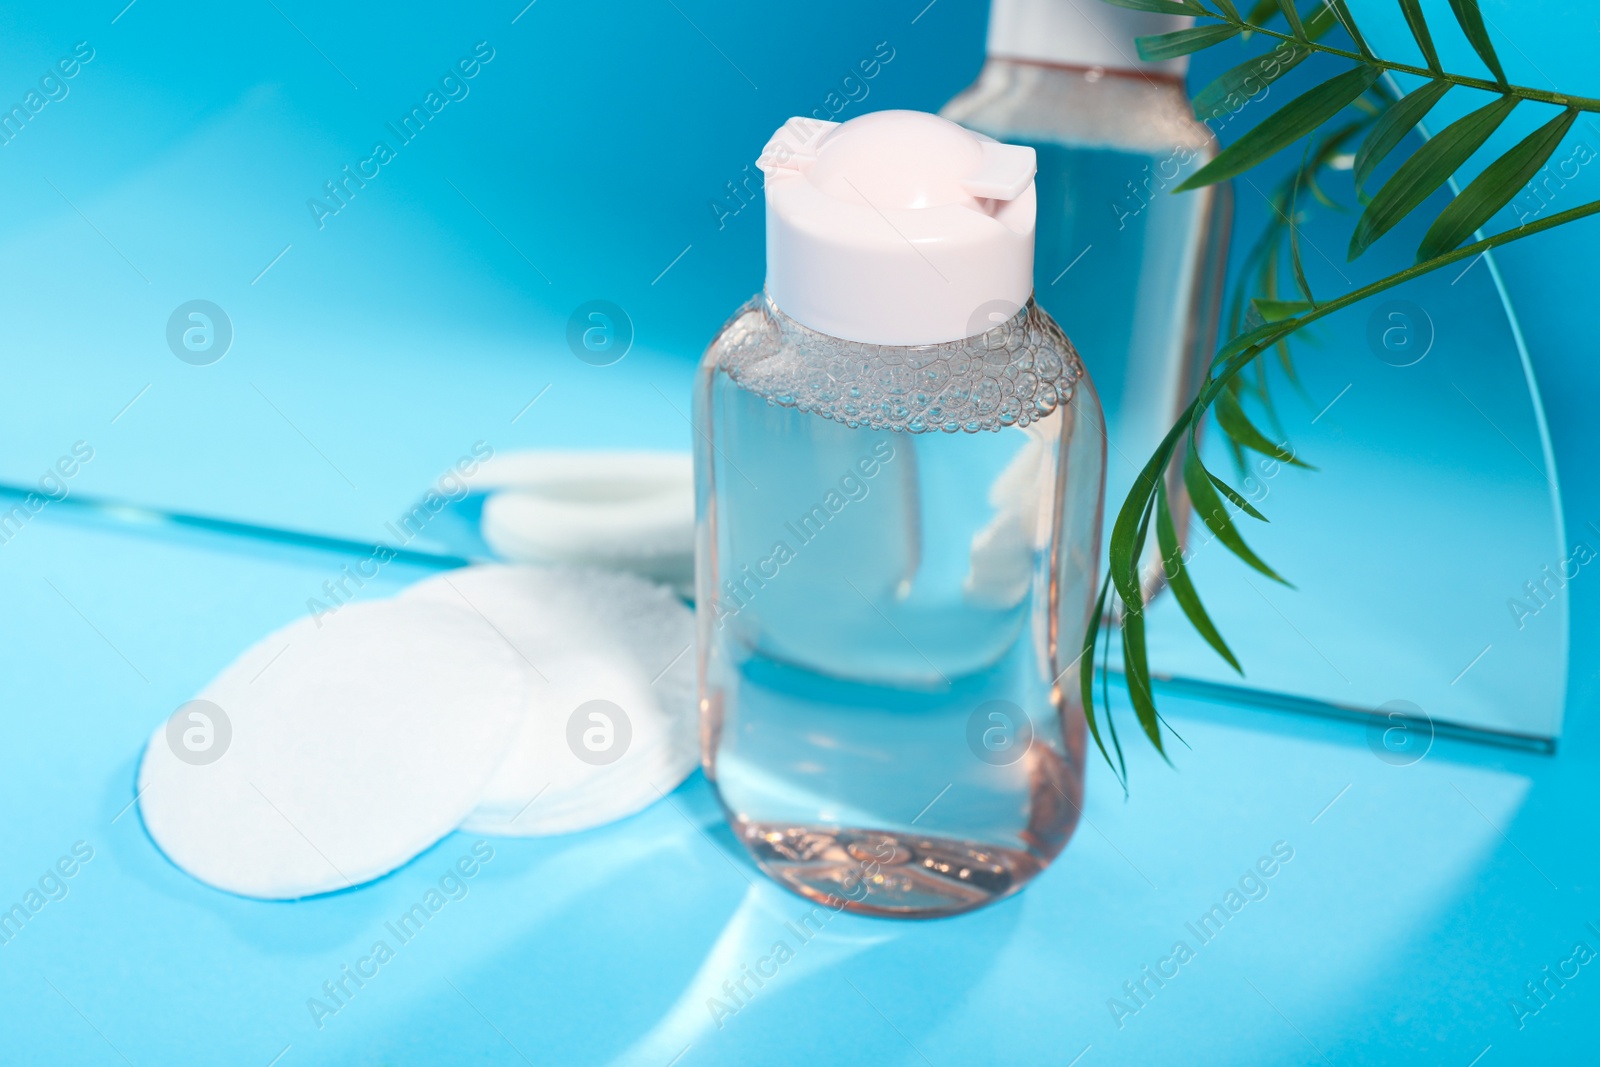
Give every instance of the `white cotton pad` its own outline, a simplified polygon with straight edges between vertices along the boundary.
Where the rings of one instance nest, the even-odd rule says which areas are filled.
[[[693,582],[694,524],[694,489],[692,459],[688,453],[531,451],[506,454],[490,460],[471,478],[474,489],[497,489],[485,503],[482,518],[483,538],[498,555],[517,562],[581,564],[630,571],[688,590]]]
[[[476,490],[518,489],[532,491],[548,497],[572,500],[621,500],[694,489],[692,458],[688,452],[523,450],[500,454],[484,462],[467,481]]]
[[[694,506],[692,490],[679,495],[647,497],[629,500],[573,502],[519,490],[507,490],[495,494],[486,501],[481,519],[484,540],[498,555],[520,562],[569,563],[623,569],[682,587],[693,580]]]
[[[462,827],[472,832],[527,835],[567,832],[604,824],[639,810],[677,786],[699,762],[693,614],[667,589],[633,575],[580,568],[486,565],[450,572],[411,587],[401,598],[470,606],[480,613],[521,652],[536,676],[529,698],[528,713],[515,744]],[[605,760],[620,740],[622,755]]]
[[[346,605],[334,615],[296,621],[255,644],[198,694],[223,712],[210,743],[225,745],[220,754],[185,752],[182,729],[157,728],[146,748],[137,780],[142,817],[154,841],[177,865],[209,885],[254,898],[291,899],[348,887],[386,874],[452,831],[471,810],[498,768],[523,721],[532,676],[514,650],[471,609],[436,602],[394,600]],[[174,715],[186,718],[193,702]]]

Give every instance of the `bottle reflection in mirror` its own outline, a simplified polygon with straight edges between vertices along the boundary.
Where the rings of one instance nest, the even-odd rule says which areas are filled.
[[[1171,191],[1215,153],[1213,133],[1194,118],[1183,84],[1183,62],[1146,63],[1138,60],[1133,37],[1177,29],[1188,20],[1129,11],[1099,2],[1066,4],[1045,0],[996,0],[991,9],[988,58],[976,83],[945,106],[941,114],[998,140],[1031,145],[1038,154],[1038,220],[1034,296],[1071,337],[1094,380],[1104,407],[1108,440],[1106,533],[1141,468],[1198,389],[1215,337],[1232,200],[1225,185],[1175,195]],[[1187,543],[1187,498],[1175,463],[1167,477],[1180,542]],[[1160,587],[1160,564],[1153,536],[1144,569],[1147,596]]]

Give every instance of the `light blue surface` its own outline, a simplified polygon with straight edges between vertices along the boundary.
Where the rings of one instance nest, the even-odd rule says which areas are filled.
[[[1418,765],[1397,768],[1374,757],[1362,727],[1170,699],[1166,714],[1194,750],[1178,749],[1175,772],[1136,746],[1129,802],[1095,765],[1081,829],[1058,863],[1018,897],[963,919],[917,924],[837,917],[807,946],[783,928],[808,910],[747,865],[699,776],[641,815],[599,831],[541,841],[493,840],[494,858],[408,945],[393,944],[382,924],[413,904],[475,841],[458,833],[386,879],[361,889],[290,905],[247,901],[200,886],[155,851],[129,804],[138,752],[151,728],[253,638],[303,611],[303,598],[344,560],[214,537],[99,529],[46,512],[3,550],[0,589],[15,626],[1,653],[10,688],[0,809],[8,814],[0,881],[8,905],[80,839],[95,855],[0,953],[0,991],[7,1063],[266,1063],[288,1047],[280,1064],[585,1063],[679,1063],[1036,1062],[1126,1063],[1164,1056],[1195,1064],[1286,1063],[1343,1062],[1468,1062],[1490,1044],[1499,1063],[1537,1062],[1591,1047],[1600,987],[1587,967],[1520,1031],[1506,1001],[1581,940],[1598,947],[1600,858],[1573,829],[1574,813],[1592,811],[1600,738],[1580,717],[1555,759],[1441,739]],[[1280,839],[1296,851],[1267,887],[1203,947],[1186,930]],[[397,956],[318,1030],[306,1002],[382,937]],[[1197,956],[1119,1031],[1106,1003],[1183,938]],[[784,938],[796,957],[718,1030],[705,1003]],[[377,594],[421,574],[392,567]]]
[[[1571,703],[1560,755],[1545,757],[1439,739],[1420,764],[1399,768],[1375,758],[1364,727],[1171,699],[1163,707],[1186,742],[1172,771],[1135,745],[1130,801],[1094,766],[1083,825],[1055,867],[1014,900],[962,919],[911,925],[837,917],[719,1030],[705,1004],[807,910],[747,866],[699,776],[642,815],[596,832],[539,841],[493,841],[495,859],[320,1030],[305,1005],[475,842],[458,834],[376,885],[295,905],[249,902],[204,888],[163,860],[128,807],[140,747],[155,725],[257,636],[297,616],[344,557],[162,527],[110,524],[53,504],[0,548],[6,741],[0,751],[0,904],[19,900],[79,840],[95,854],[0,952],[0,1058],[9,1064],[291,1064],[883,1062],[1126,1063],[1580,1062],[1593,1051],[1600,985],[1591,962],[1520,1028],[1508,1001],[1583,942],[1600,951],[1600,862],[1592,843],[1600,737],[1586,703]],[[0,155],[7,320],[0,477],[30,482],[81,438],[97,449],[73,490],[370,540],[472,443],[687,445],[679,413],[692,357],[723,316],[760,285],[759,203],[718,224],[710,205],[782,117],[812,110],[879,40],[897,48],[865,106],[937,107],[976,72],[984,11],[979,3],[827,4],[771,12],[701,3],[614,5],[543,1],[441,9],[248,4],[230,10],[144,1],[38,8],[0,11],[0,90],[15,100],[80,39],[97,55]],[[320,232],[303,202],[479,39],[498,50],[462,100]],[[559,340],[571,308],[598,296],[627,306],[640,334],[633,353],[609,369],[579,364]],[[211,368],[179,363],[162,340],[168,313],[196,296],[222,303],[236,322],[235,349]],[[1279,840],[1296,855],[1208,946],[1186,930]],[[1119,1030],[1106,1003],[1182,937],[1197,956]],[[1541,304],[1546,343],[1583,350],[1588,327]],[[367,594],[385,593],[426,572],[393,564]],[[1570,385],[1557,407],[1576,422],[1584,401]],[[1593,263],[1582,244],[1565,247],[1566,265]]]

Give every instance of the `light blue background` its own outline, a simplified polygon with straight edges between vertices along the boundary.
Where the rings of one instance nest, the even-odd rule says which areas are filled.
[[[613,1063],[990,1062],[1113,1063],[1542,1062],[1592,1049],[1600,985],[1591,963],[1520,1030],[1507,1001],[1581,940],[1600,949],[1592,823],[1600,740],[1590,714],[1595,595],[1571,586],[1580,635],[1566,739],[1554,758],[1439,739],[1422,763],[1397,768],[1373,756],[1364,727],[1174,699],[1164,706],[1187,743],[1171,771],[1136,747],[1129,800],[1094,766],[1085,823],[1058,864],[1018,898],[964,919],[908,925],[839,917],[720,1031],[703,1003],[806,911],[744,863],[699,776],[640,816],[586,835],[501,842],[480,876],[320,1031],[304,1004],[473,843],[458,834],[377,885],[308,902],[264,905],[208,890],[165,862],[128,808],[139,747],[155,725],[254,638],[293,617],[346,557],[152,525],[138,528],[53,504],[0,549],[6,628],[0,903],[10,903],[79,839],[96,855],[0,954],[0,1046],[8,1063]],[[228,9],[143,0],[0,10],[0,100],[17,99],[80,39],[97,55],[0,155],[0,286],[6,318],[0,478],[30,482],[81,438],[96,448],[73,491],[370,540],[472,443],[684,446],[688,368],[719,320],[761,284],[760,202],[718,225],[711,205],[783,117],[812,110],[880,40],[896,49],[861,108],[938,106],[976,74],[985,11],[980,3],[818,4],[770,9],[702,2],[410,6],[245,2]],[[1585,271],[1593,272],[1587,223],[1505,262],[1549,397],[1572,523],[1589,513]],[[480,39],[497,56],[427,131],[319,232],[304,203]],[[1106,1004],[1280,839],[1295,860],[1120,1031]],[[1487,3],[1491,17],[1554,79],[1582,83],[1588,18]],[[570,310],[594,297],[624,305],[639,332],[633,353],[609,369],[579,364],[560,339]],[[226,307],[238,333],[226,359],[201,369],[174,360],[162,336],[171,309],[198,296]],[[369,593],[389,592],[424,572],[395,564]]]

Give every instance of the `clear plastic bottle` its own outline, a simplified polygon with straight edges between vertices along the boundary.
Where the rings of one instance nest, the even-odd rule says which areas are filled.
[[[1231,217],[1231,191],[1224,185],[1173,195],[1171,190],[1215,154],[1214,136],[1194,116],[1183,86],[1186,58],[1153,64],[1138,60],[1134,37],[1172,31],[1193,21],[1114,7],[1099,0],[992,0],[987,60],[976,83],[952,100],[940,114],[988,136],[1036,148],[1039,205],[1035,298],[1069,332],[1093,375],[1105,407],[1109,443],[1106,533],[1135,478],[1199,387],[1215,337]],[[1189,511],[1177,465],[1168,476],[1180,538],[1184,539]],[[1145,568],[1147,592],[1155,592],[1162,577],[1153,537]]]
[[[1014,893],[1057,855],[1075,828],[1082,799],[1085,735],[1078,680],[1079,653],[1095,593],[1106,454],[1098,399],[1070,341],[1029,296],[1033,231],[1032,152],[990,143],[932,115],[883,111],[840,125],[791,119],[767,147],[768,274],[766,290],[738,311],[707,350],[696,382],[697,590],[704,765],[739,839],[771,877],[807,897],[867,914],[922,917],[962,912]]]

